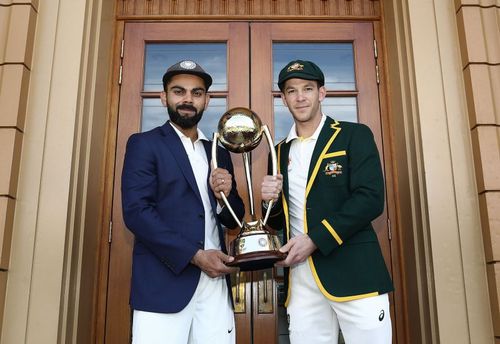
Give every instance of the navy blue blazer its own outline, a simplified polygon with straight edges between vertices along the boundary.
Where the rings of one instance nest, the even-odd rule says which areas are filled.
[[[188,304],[194,293],[198,283],[201,270],[189,262],[197,251],[204,248],[204,207],[189,160],[179,137],[168,122],[148,132],[134,134],[128,139],[122,174],[122,203],[124,220],[127,227],[135,236],[133,255],[130,304],[133,309],[152,312],[167,313],[179,312]],[[217,224],[222,251],[227,253],[222,226],[233,229],[237,225],[226,206],[217,216],[217,200],[208,185],[210,200]],[[244,205],[236,190],[236,184],[233,177],[232,189],[228,199],[237,216],[241,219],[244,214]],[[217,159],[219,167],[226,168],[233,176],[233,167],[229,152],[218,146]],[[209,163],[211,159],[211,142],[203,141]],[[228,288],[230,282],[227,275]]]

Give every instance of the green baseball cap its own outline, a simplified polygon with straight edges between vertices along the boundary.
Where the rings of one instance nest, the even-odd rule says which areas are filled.
[[[314,63],[310,61],[304,60],[294,60],[290,62],[280,71],[278,81],[278,86],[281,91],[283,91],[283,87],[286,80],[293,78],[296,78],[308,80],[316,80],[319,84],[320,87],[324,85],[324,75],[320,68]]]

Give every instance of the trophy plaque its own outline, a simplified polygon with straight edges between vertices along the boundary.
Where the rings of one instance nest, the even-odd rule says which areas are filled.
[[[214,135],[212,148],[213,166],[217,169],[216,149],[219,141],[229,152],[242,153],[249,200],[251,221],[242,223],[236,216],[223,192],[221,192],[222,199],[240,228],[239,235],[229,244],[229,253],[236,259],[227,265],[239,267],[241,271],[258,270],[272,267],[274,263],[285,258],[286,254],[279,251],[281,245],[278,237],[270,232],[266,225],[272,206],[272,201],[269,202],[264,219],[257,219],[254,206],[251,173],[251,152],[260,142],[264,134],[270,149],[272,164],[272,174],[277,175],[277,159],[268,127],[262,123],[256,113],[247,108],[238,107],[229,110],[220,117],[217,131]]]

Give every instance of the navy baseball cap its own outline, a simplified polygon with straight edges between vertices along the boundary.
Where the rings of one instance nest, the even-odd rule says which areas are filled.
[[[190,74],[198,76],[204,80],[205,85],[207,92],[212,83],[212,77],[207,73],[204,70],[200,65],[193,61],[189,60],[182,60],[171,66],[167,70],[162,79],[163,81],[164,89],[168,82],[174,75],[181,74]]]

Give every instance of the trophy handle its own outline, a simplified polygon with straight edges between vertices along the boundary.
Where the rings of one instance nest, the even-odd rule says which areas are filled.
[[[270,151],[272,163],[272,175],[275,176],[277,175],[277,159],[275,150],[273,144],[272,138],[269,130],[267,126],[268,125],[263,125],[263,130],[266,137],[266,139],[268,143]],[[269,201],[268,207],[263,221],[263,225],[265,226],[269,217],[270,213],[273,204],[273,200]]]
[[[213,169],[215,169],[218,167],[217,164],[217,147],[218,133],[215,132],[213,137],[212,150],[212,161]],[[237,217],[229,203],[224,193],[221,190],[220,194],[224,203],[228,209],[238,225],[242,229],[243,225],[239,219]]]

